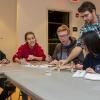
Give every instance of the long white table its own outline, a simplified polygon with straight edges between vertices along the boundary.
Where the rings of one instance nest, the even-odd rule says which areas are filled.
[[[25,66],[15,65],[13,64],[8,66],[0,67],[0,72],[5,74],[11,82],[17,86],[29,95],[34,99],[35,98],[37,100],[100,100],[100,81],[96,81],[86,80],[82,78],[74,78],[72,77],[72,73],[70,72],[65,71],[63,72],[52,71],[52,75],[50,76],[46,75],[46,74],[45,70],[42,70],[30,68],[23,67]]]

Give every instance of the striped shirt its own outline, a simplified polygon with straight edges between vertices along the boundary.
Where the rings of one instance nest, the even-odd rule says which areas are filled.
[[[96,32],[98,35],[100,39],[100,16],[98,15],[97,14],[98,22],[96,23],[85,23],[81,29],[80,30],[80,35],[79,39],[78,39],[76,44],[77,46],[81,46],[82,48],[82,34],[86,32],[92,31],[96,31]]]

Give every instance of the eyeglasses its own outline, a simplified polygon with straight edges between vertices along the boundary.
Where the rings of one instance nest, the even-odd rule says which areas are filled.
[[[58,35],[59,38],[65,38],[69,36],[70,35],[67,34],[63,35]]]

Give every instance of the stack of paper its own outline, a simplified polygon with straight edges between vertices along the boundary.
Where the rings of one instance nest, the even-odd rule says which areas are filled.
[[[88,73],[84,76],[85,79],[96,80],[100,80],[100,74],[96,74],[98,73],[94,74]]]
[[[100,74],[94,73],[95,74],[91,73],[86,73],[86,71],[84,70],[78,70],[71,76],[74,77],[82,77],[86,79],[95,80],[100,80]]]

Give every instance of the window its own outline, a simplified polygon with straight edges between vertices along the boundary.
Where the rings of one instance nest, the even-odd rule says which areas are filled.
[[[56,32],[58,27],[62,25],[62,24],[66,24],[69,28],[69,12],[65,12],[57,11],[48,10],[48,45],[49,49],[47,50],[49,50],[49,54],[52,55],[54,51],[55,47],[57,44],[58,43],[60,42],[58,39]]]

